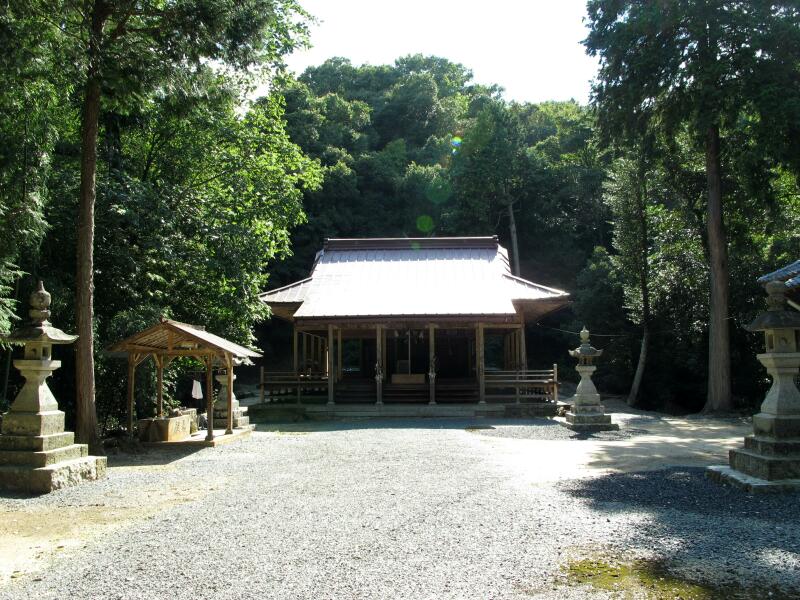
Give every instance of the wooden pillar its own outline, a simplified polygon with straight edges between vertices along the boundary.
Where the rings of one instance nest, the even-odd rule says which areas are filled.
[[[429,404],[432,405],[436,404],[435,397],[435,382],[436,378],[435,365],[435,328],[433,324],[430,324],[428,328],[429,330]]]
[[[342,339],[342,332],[341,328],[337,328],[337,351],[336,355],[337,359],[337,381],[341,381],[342,377],[343,356]]]
[[[554,402],[558,403],[558,366],[555,362],[553,365],[553,371],[554,387],[553,394]]]
[[[485,394],[484,349],[484,323],[479,323],[476,328],[476,372],[478,380],[479,392],[479,404],[486,404]]]
[[[305,332],[301,332],[302,348],[301,361],[300,368],[301,372],[305,372],[307,365],[307,335]]]
[[[388,344],[387,339],[388,333],[386,329],[382,326],[380,326],[382,343],[381,346],[382,350],[381,357],[381,365],[384,378],[386,377],[387,373],[387,358]]]
[[[128,415],[128,437],[133,437],[135,398],[134,394],[135,390],[135,374],[137,355],[130,353],[128,355],[128,370],[127,393]]]
[[[206,384],[207,426],[207,433],[206,440],[210,441],[214,439],[213,424],[213,409],[214,405],[213,392],[213,356],[208,356],[205,361],[206,367]]]
[[[522,325],[519,331],[520,341],[520,354],[521,370],[527,370],[527,355],[526,351],[525,328],[524,319]]]
[[[162,416],[163,408],[163,379],[164,361],[164,357],[159,355],[154,355],[157,369],[157,402],[156,417],[159,418]]]
[[[233,361],[231,355],[226,355],[227,375],[227,396],[226,400],[227,408],[227,413],[226,434],[232,434],[233,430]]]
[[[266,385],[265,376],[265,370],[262,365],[260,368],[260,378],[259,382],[260,396],[259,400],[261,405],[265,403],[265,383]]]
[[[335,377],[334,370],[334,354],[333,356],[334,339],[333,324],[328,324],[328,343],[327,360],[328,382],[328,405],[334,405],[334,395],[335,391],[334,386]]]
[[[380,405],[383,404],[382,395],[382,391],[383,383],[382,379],[384,368],[382,360],[383,356],[383,333],[381,325],[376,325],[376,363],[376,404]]]
[[[293,370],[295,377],[298,373],[299,366],[298,363],[298,332],[295,326],[293,324]]]

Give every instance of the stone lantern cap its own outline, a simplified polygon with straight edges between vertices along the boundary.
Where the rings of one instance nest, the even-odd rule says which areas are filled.
[[[584,326],[581,332],[580,331],[581,344],[578,348],[569,351],[570,356],[577,358],[582,362],[588,360],[601,356],[604,350],[599,350],[590,345],[590,332]]]
[[[787,309],[786,302],[786,292],[788,288],[784,282],[780,281],[770,281],[764,286],[768,295],[767,302],[767,310],[761,313],[747,326],[747,330],[752,332],[779,329],[796,329],[800,330],[800,311]]]
[[[51,294],[44,289],[43,282],[40,280],[36,291],[31,294],[29,315],[31,319],[29,323],[16,329],[6,336],[2,336],[3,342],[17,344],[39,343],[44,344],[71,344],[77,339],[78,335],[70,335],[57,328],[53,327],[49,321],[50,314]]]

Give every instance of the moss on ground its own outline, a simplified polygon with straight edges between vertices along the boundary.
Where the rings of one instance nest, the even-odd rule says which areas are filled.
[[[735,585],[719,587],[686,580],[669,573],[662,562],[639,560],[630,563],[611,563],[596,559],[583,559],[569,562],[564,568],[567,581],[569,585],[589,585],[596,589],[617,593],[614,595],[623,598],[645,598],[649,600],[749,600],[753,598],[768,598],[772,600],[783,600],[792,597],[776,590],[745,588]]]

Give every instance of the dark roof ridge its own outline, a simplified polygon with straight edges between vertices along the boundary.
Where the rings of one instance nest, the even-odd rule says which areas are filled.
[[[497,248],[499,244],[497,236],[485,236],[481,237],[437,237],[415,238],[325,238],[324,250],[354,250],[431,249],[468,248],[491,249]]]

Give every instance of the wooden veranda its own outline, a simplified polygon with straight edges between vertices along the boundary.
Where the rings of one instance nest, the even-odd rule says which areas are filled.
[[[176,357],[192,357],[203,363],[206,370],[207,441],[212,441],[214,437],[214,422],[213,369],[218,366],[227,370],[227,413],[226,434],[233,433],[233,367],[248,362],[253,358],[261,358],[260,354],[209,332],[198,326],[162,318],[160,322],[109,347],[110,352],[127,354],[128,366],[127,397],[128,421],[127,427],[129,436],[133,436],[135,416],[134,396],[136,367],[152,356],[156,367],[157,379],[156,417],[161,417],[163,413],[163,371]]]

